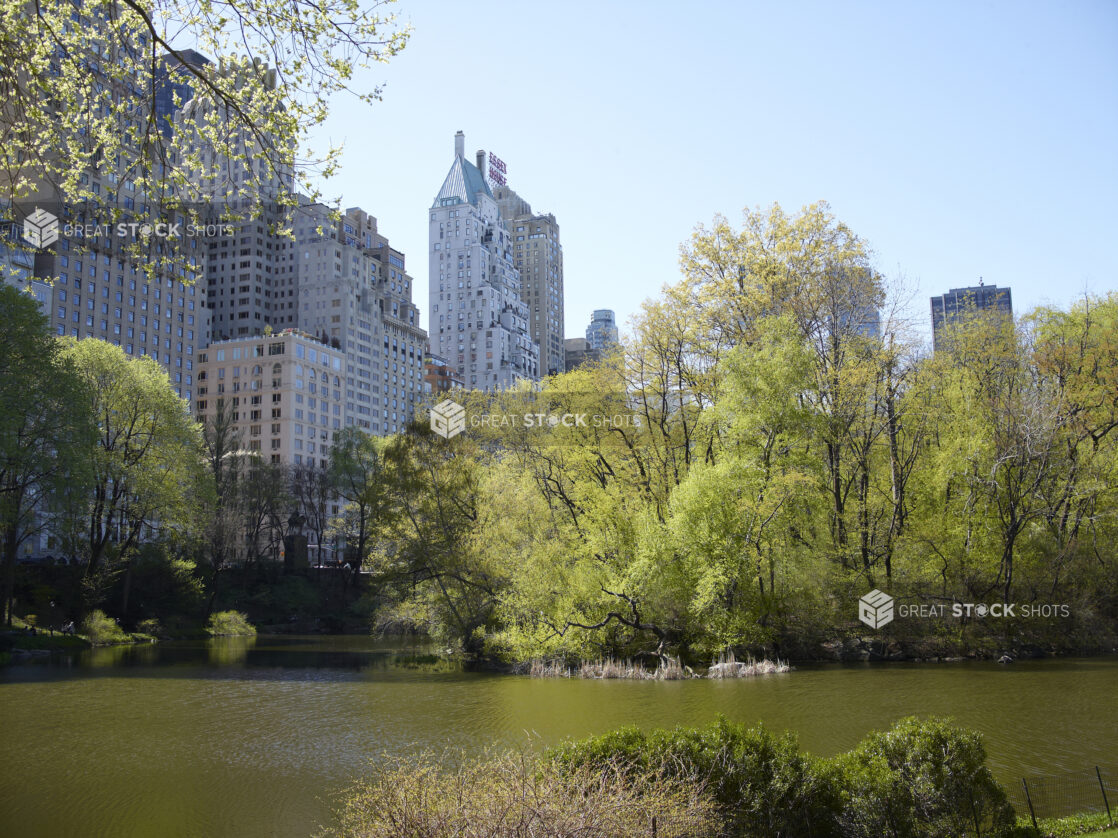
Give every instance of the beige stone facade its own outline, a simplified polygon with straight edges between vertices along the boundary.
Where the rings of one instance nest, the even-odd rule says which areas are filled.
[[[344,389],[346,357],[341,350],[325,345],[309,334],[290,329],[276,334],[233,339],[213,343],[200,354],[195,411],[200,420],[211,423],[222,408],[235,429],[240,450],[257,453],[263,461],[278,464],[326,467],[334,437],[346,424]]]
[[[533,214],[531,206],[514,191],[506,186],[500,186],[493,191],[512,242],[514,261],[521,278],[521,296],[528,308],[528,322],[532,339],[539,347],[541,373],[548,374],[565,371],[564,340],[564,286],[563,257],[559,225],[553,214]]]

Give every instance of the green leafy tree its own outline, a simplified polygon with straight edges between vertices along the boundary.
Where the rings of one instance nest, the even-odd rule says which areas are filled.
[[[92,476],[91,490],[81,511],[81,550],[88,562],[86,577],[96,592],[109,573],[127,572],[129,560],[142,539],[152,535],[183,534],[196,524],[194,500],[202,479],[203,451],[201,430],[191,418],[186,404],[176,395],[163,368],[150,358],[129,358],[120,348],[96,339],[62,339],[62,355],[81,377],[97,430],[96,441],[87,454],[87,466]],[[126,584],[122,611],[127,611],[128,588]]]
[[[207,535],[204,558],[208,569],[208,581],[207,615],[212,612],[221,574],[237,556],[242,544],[244,528],[244,516],[240,487],[250,453],[242,449],[243,441],[223,400],[219,400],[216,413],[205,421],[202,428],[208,490],[203,496]]]
[[[482,527],[488,505],[492,512],[505,508],[495,493],[504,486],[499,465],[465,434],[449,440],[437,436],[426,427],[416,423],[386,449],[391,480],[388,492],[397,508],[383,537],[383,548],[374,569],[380,584],[400,595],[405,613],[428,626],[433,634],[457,645],[468,654],[482,654],[486,635],[493,629],[495,609],[506,580],[505,568],[514,555],[504,547],[494,550],[500,531]]]
[[[0,332],[0,543],[3,553],[3,610],[0,615],[10,626],[16,563],[20,548],[27,540],[41,533],[65,504],[80,496],[88,479],[85,454],[92,442],[93,427],[83,384],[61,353],[34,299],[6,283],[0,282],[0,320],[5,326]]]
[[[360,573],[379,534],[390,525],[396,509],[396,500],[388,472],[388,462],[385,455],[388,443],[384,438],[372,436],[351,425],[337,434],[330,452],[329,467],[330,482],[343,504],[330,530],[345,539],[347,559],[352,569],[354,584],[359,585]]]
[[[672,516],[669,524],[668,559],[657,563],[660,568],[677,566],[686,581],[684,594],[696,627],[702,625],[709,651],[770,640],[772,619],[782,611],[782,603],[799,585],[808,568],[797,567],[795,560],[805,554],[788,533],[810,526],[812,487],[817,485],[819,464],[807,451],[819,421],[810,406],[814,382],[810,349],[789,317],[767,318],[759,324],[754,342],[737,347],[725,357],[720,396],[705,420],[718,424],[722,446],[717,462],[697,464],[672,497]]]
[[[86,175],[93,171],[114,175],[150,199],[171,195],[182,197],[200,173],[216,177],[233,196],[266,194],[277,178],[302,177],[304,192],[311,188],[310,177],[334,170],[339,149],[310,150],[306,138],[325,120],[332,97],[343,92],[367,103],[379,98],[379,88],[356,89],[355,74],[362,68],[387,60],[404,48],[408,32],[397,27],[384,2],[360,3],[356,0],[296,0],[281,10],[236,0],[97,0],[93,2],[3,0],[0,4],[0,82],[0,177],[5,199],[16,200],[54,188],[64,201],[107,201],[93,191]],[[173,133],[156,100],[168,80],[190,85],[193,106],[181,109]],[[293,200],[290,193],[274,192],[276,200]],[[183,93],[174,92],[174,105],[183,106]],[[190,51],[198,50],[209,61],[199,61]]]

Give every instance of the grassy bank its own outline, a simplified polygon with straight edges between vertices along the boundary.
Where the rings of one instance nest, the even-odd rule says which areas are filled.
[[[1019,818],[1017,831],[1013,838],[1075,838],[1075,836],[1089,836],[1093,838],[1118,838],[1118,825],[1110,820],[1106,813],[1088,813],[1059,818],[1039,819],[1035,829],[1030,818]]]
[[[17,661],[40,653],[81,651],[92,647],[118,645],[152,643],[159,639],[153,634],[145,632],[125,632],[116,623],[105,616],[103,612],[95,611],[83,622],[80,631],[66,633],[56,630],[38,628],[22,619],[13,617],[11,629],[0,634],[0,663]]]

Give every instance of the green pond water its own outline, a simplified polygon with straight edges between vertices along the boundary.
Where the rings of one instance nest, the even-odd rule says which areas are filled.
[[[328,820],[334,793],[364,772],[378,753],[428,747],[479,750],[489,746],[535,747],[631,724],[645,727],[706,724],[718,715],[798,733],[802,748],[824,756],[852,747],[866,733],[912,713],[949,715],[984,734],[992,768],[1004,783],[1019,786],[1021,774],[1050,773],[1118,762],[1118,659],[1033,660],[1005,666],[989,663],[834,665],[804,666],[786,674],[739,681],[644,682],[553,680],[463,671],[446,664],[408,664],[407,656],[427,649],[357,637],[295,637],[285,636],[98,650],[0,669],[0,836],[239,836],[307,836]]]

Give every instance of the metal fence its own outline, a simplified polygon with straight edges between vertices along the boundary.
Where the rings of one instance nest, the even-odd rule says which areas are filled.
[[[1049,775],[1034,775],[1023,777],[1019,787],[1009,789],[1009,796],[1018,813],[1023,816],[1027,813],[1035,824],[1038,819],[1062,817],[1087,812],[1105,812],[1112,821],[1113,813],[1118,811],[1118,771],[1106,766],[1096,766],[1090,769]]]

